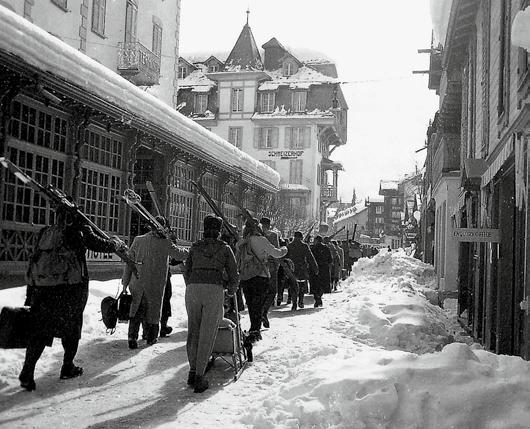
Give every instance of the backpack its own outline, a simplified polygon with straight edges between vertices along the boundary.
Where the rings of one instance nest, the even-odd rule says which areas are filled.
[[[74,249],[67,246],[64,228],[57,225],[53,225],[44,229],[41,233],[35,247],[35,251],[31,258],[28,270],[27,277],[28,284],[36,286],[51,286],[69,284],[71,285],[81,283],[83,279],[82,273],[83,271],[81,263]]]
[[[107,296],[101,302],[101,308],[102,320],[106,328],[109,329],[111,334],[113,334],[115,330],[118,318],[118,301],[115,297]]]
[[[250,239],[246,239],[238,246],[237,258],[237,262],[238,270],[240,274],[240,280],[247,280],[254,277],[264,273],[268,273],[268,270],[264,263],[259,259],[251,248]]]

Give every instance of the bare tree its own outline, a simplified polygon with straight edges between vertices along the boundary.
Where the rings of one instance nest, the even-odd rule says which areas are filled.
[[[262,205],[257,208],[261,218],[264,216],[270,218],[273,225],[281,232],[284,237],[292,237],[295,231],[300,231],[304,234],[309,229],[316,219],[308,218],[307,216],[305,207],[291,206],[288,200],[276,195],[270,195],[262,200]]]

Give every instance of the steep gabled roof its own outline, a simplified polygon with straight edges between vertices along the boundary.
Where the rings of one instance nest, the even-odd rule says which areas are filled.
[[[236,70],[263,70],[263,66],[261,57],[250,27],[247,22],[244,26],[233,48],[225,62],[225,68],[227,71]]]

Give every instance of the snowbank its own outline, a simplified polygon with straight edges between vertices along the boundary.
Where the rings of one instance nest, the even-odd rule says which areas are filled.
[[[504,429],[527,428],[530,420],[530,363],[514,356],[499,356],[483,350],[468,338],[467,343],[450,343],[459,329],[450,315],[428,302],[423,292],[434,286],[433,268],[401,252],[382,252],[371,259],[360,259],[339,293],[324,295],[324,308],[312,309],[312,298],[306,297],[306,308],[293,313],[288,306],[275,307],[270,314],[271,328],[263,332],[263,339],[254,348],[255,360],[235,383],[226,365],[218,363],[208,375],[212,388],[197,396],[185,384],[188,367],[186,357],[186,314],[184,306],[184,286],[181,275],[173,276],[172,317],[169,322],[175,329],[171,336],[148,348],[142,341],[138,350],[127,350],[126,325],[120,323],[114,336],[106,335],[99,313],[99,303],[104,296],[117,294],[119,281],[91,282],[82,340],[76,361],[85,367],[85,375],[74,380],[57,380],[63,352],[59,341],[45,351],[37,367],[37,391],[30,393],[19,390],[17,378],[23,359],[23,350],[0,350],[0,426],[52,428],[60,426],[82,428],[215,428],[292,429],[297,428],[332,429],[442,429],[459,428]],[[24,298],[24,288],[0,291],[0,305],[20,305]],[[243,328],[249,328],[246,311],[242,317]]]

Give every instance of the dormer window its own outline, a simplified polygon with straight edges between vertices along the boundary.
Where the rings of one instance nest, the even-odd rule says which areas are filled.
[[[291,61],[285,61],[283,65],[283,75],[285,76],[289,76],[293,75],[296,71],[295,64]]]
[[[305,112],[306,110],[307,95],[307,91],[295,91],[293,92],[292,101],[292,108],[294,112]]]
[[[187,75],[187,67],[183,66],[179,66],[178,71],[178,78],[180,79],[184,79]]]
[[[275,93],[272,91],[261,92],[261,101],[260,112],[263,113],[271,113],[274,111],[275,103]]]
[[[208,95],[206,94],[195,94],[194,101],[194,113],[199,114],[203,114],[206,112],[208,103]]]

